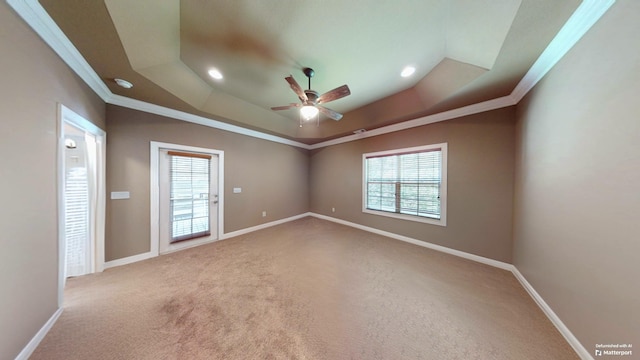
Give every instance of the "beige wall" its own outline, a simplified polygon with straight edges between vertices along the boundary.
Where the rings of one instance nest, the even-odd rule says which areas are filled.
[[[474,254],[505,262],[511,262],[512,212],[514,172],[514,154],[515,108],[511,107],[461,118],[324,148],[312,151],[310,167],[310,191],[311,211]],[[448,142],[448,210],[446,227],[383,217],[362,213],[362,153],[424,145]],[[336,209],[335,213],[330,212],[332,207]]]
[[[149,251],[150,225],[150,192],[149,183],[150,141],[155,141],[222,150],[225,158],[224,179],[225,184],[224,227],[226,233],[297,215],[308,212],[308,151],[294,147],[202,126],[116,106],[108,105],[107,110],[107,191],[130,191],[132,197],[128,200],[107,200],[106,260],[110,261]],[[242,187],[242,193],[235,194],[231,191],[235,187]],[[261,216],[262,210],[267,211],[267,217]]]
[[[0,209],[0,229],[2,249],[0,253],[0,345],[0,359],[14,359],[57,309],[58,267],[56,158],[57,142],[58,102],[62,104],[104,128],[105,107],[103,103],[13,11],[3,0],[0,5],[0,104],[0,171],[0,198],[2,202]]]
[[[584,37],[550,72],[518,106],[518,142],[514,243],[514,264],[591,354],[595,351],[595,344],[640,343],[640,220],[640,101],[640,47],[634,37],[640,34],[640,1],[618,1]]]

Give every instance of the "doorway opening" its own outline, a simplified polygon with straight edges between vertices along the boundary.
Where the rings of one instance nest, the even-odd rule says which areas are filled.
[[[103,271],[104,267],[105,188],[105,132],[89,121],[60,104],[59,112],[58,176],[59,220],[59,286],[58,303],[62,307],[64,286],[68,277],[77,276]]]

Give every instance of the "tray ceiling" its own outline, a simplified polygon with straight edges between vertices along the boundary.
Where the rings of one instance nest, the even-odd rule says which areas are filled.
[[[177,0],[140,0],[70,1],[40,0],[41,4],[113,93],[310,144],[345,135],[362,128],[371,129],[508,95],[515,87],[581,2],[577,0],[437,0],[384,2],[369,0],[338,1],[252,0],[219,1]],[[275,112],[270,107],[299,101],[283,78],[292,74],[305,89],[308,83],[300,69],[311,66],[317,72],[310,85],[320,93],[348,83],[352,95],[326,105],[345,114],[340,122],[321,117],[320,125],[306,124],[300,128],[297,109]],[[123,78],[135,84],[132,89],[119,88],[114,78]],[[409,78],[400,77],[400,72],[407,65],[415,66],[416,72]],[[218,68],[225,77],[219,82],[208,75],[210,68]]]

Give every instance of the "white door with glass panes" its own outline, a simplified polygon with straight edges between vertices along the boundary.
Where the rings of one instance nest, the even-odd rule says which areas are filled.
[[[218,155],[212,154],[178,151],[166,149],[161,149],[159,163],[160,223],[160,254],[217,240],[218,198]]]

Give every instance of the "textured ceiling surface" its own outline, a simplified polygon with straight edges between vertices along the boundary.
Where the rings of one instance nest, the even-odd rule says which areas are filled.
[[[128,97],[308,143],[334,138],[361,128],[370,129],[502,96],[508,95],[579,4],[579,0],[437,0],[381,2],[376,0],[320,1],[275,0],[267,2],[255,0],[215,1],[189,0],[141,0],[69,1],[40,0],[44,8],[114,93]],[[310,66],[316,73],[311,82],[311,88],[322,93],[344,84],[349,84],[351,95],[325,105],[346,115],[338,123],[321,117],[320,125],[310,124],[300,127],[297,109],[273,112],[269,107],[299,102],[284,78],[291,74],[304,89],[308,82],[300,69]],[[126,90],[115,86],[113,78],[123,78],[134,83],[134,88]],[[416,73],[407,79],[399,73],[407,64],[416,67]],[[224,74],[223,80],[212,79],[207,73],[214,67]]]

